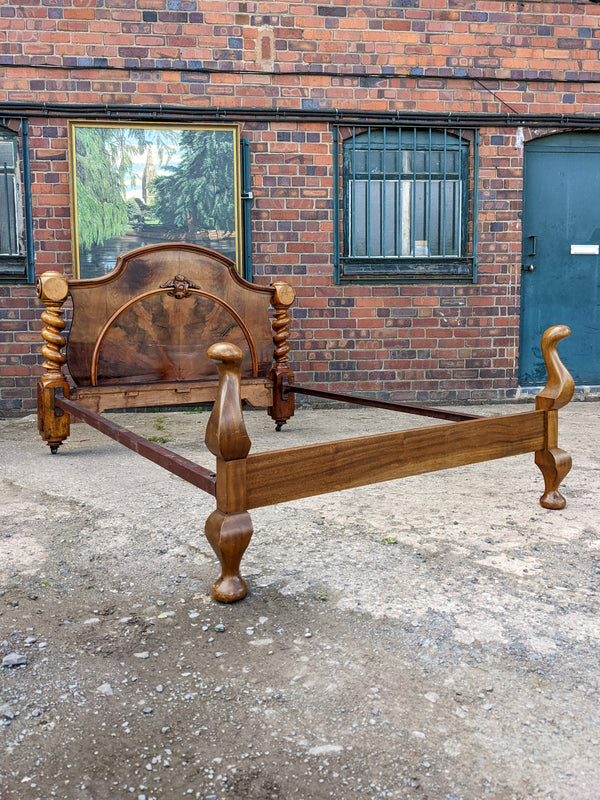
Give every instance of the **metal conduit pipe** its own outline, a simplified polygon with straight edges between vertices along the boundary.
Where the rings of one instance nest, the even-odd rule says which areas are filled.
[[[465,129],[487,127],[528,127],[596,129],[600,128],[600,116],[589,116],[577,114],[554,114],[546,115],[524,114],[463,114],[428,112],[387,112],[335,111],[315,109],[221,108],[193,108],[160,104],[118,105],[97,104],[81,105],[53,103],[9,102],[3,104],[2,112],[3,118],[38,117],[86,118],[153,122],[169,120],[176,121],[228,120],[235,121],[253,120],[266,121],[325,122],[333,124],[376,124],[390,126],[433,127],[461,127]]]

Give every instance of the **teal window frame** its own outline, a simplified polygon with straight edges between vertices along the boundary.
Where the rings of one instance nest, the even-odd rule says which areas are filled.
[[[241,138],[240,142],[241,148],[240,152],[241,162],[241,179],[242,225],[242,262],[243,268],[242,273],[244,278],[251,282],[252,280],[252,248],[251,225],[251,213],[253,197],[251,177],[250,148],[250,140],[246,138]]]
[[[7,126],[7,121],[0,118],[0,283],[32,283],[34,279],[33,238],[28,137],[28,119],[19,120],[21,135]],[[22,153],[19,147],[19,138],[21,137]]]
[[[478,130],[389,126],[335,126],[333,131],[334,179],[334,260],[336,282],[411,282],[434,281],[472,282],[476,280],[478,156]]]

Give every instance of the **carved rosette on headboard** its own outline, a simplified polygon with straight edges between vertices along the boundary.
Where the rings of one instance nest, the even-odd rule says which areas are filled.
[[[190,281],[182,275],[178,274],[171,280],[161,284],[160,288],[162,289],[173,288],[168,294],[178,299],[182,299],[190,296],[191,294],[190,289],[200,290],[201,287]]]

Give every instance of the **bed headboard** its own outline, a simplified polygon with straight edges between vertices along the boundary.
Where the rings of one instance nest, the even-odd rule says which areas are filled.
[[[44,305],[42,337],[43,373],[38,383],[38,428],[54,453],[69,434],[69,415],[56,410],[54,400],[57,391],[95,413],[110,409],[214,402],[219,384],[214,361],[206,353],[217,342],[236,345],[241,351],[241,397],[252,405],[266,407],[279,428],[294,414],[294,395],[283,391],[284,382],[293,382],[293,372],[289,364],[289,308],[296,296],[291,286],[278,280],[269,287],[256,286],[240,277],[232,261],[214,251],[189,243],[164,243],[138,248],[122,255],[111,272],[97,279],[69,280],[60,272],[44,272],[36,281],[36,292]],[[63,305],[70,294],[73,302],[73,318],[67,341],[61,333],[65,327]],[[72,388],[63,369],[65,365],[76,388]]]
[[[190,381],[215,378],[215,367],[205,353],[211,344],[221,341],[235,343],[243,352],[242,377],[265,377],[272,366],[274,345],[269,313],[274,288],[255,286],[239,276],[232,261],[217,252],[188,243],[166,243],[141,247],[122,255],[111,272],[99,278],[68,281],[69,291],[73,301],[73,319],[68,338],[67,357],[70,374],[78,386],[91,386],[114,383],[144,383]]]

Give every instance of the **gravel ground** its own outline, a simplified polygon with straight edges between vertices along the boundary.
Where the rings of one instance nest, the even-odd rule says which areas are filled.
[[[600,403],[578,402],[561,411],[560,445],[573,454],[574,468],[563,484],[569,506],[561,512],[543,510],[538,503],[543,480],[529,455],[298,501],[252,512],[255,534],[241,566],[251,591],[243,602],[224,607],[210,598],[210,587],[219,570],[202,528],[215,500],[87,427],[74,424],[71,437],[54,458],[38,437],[34,418],[0,421],[2,531],[0,535],[0,716],[0,800],[90,800],[182,798],[270,800],[396,798],[415,800],[597,800],[600,796],[599,590],[600,586]],[[262,410],[245,414],[254,451],[427,424],[416,417],[345,407],[335,411],[301,410],[279,435]],[[206,411],[106,415],[208,467],[213,461],[202,445]],[[487,406],[480,413],[515,412],[527,406]]]

